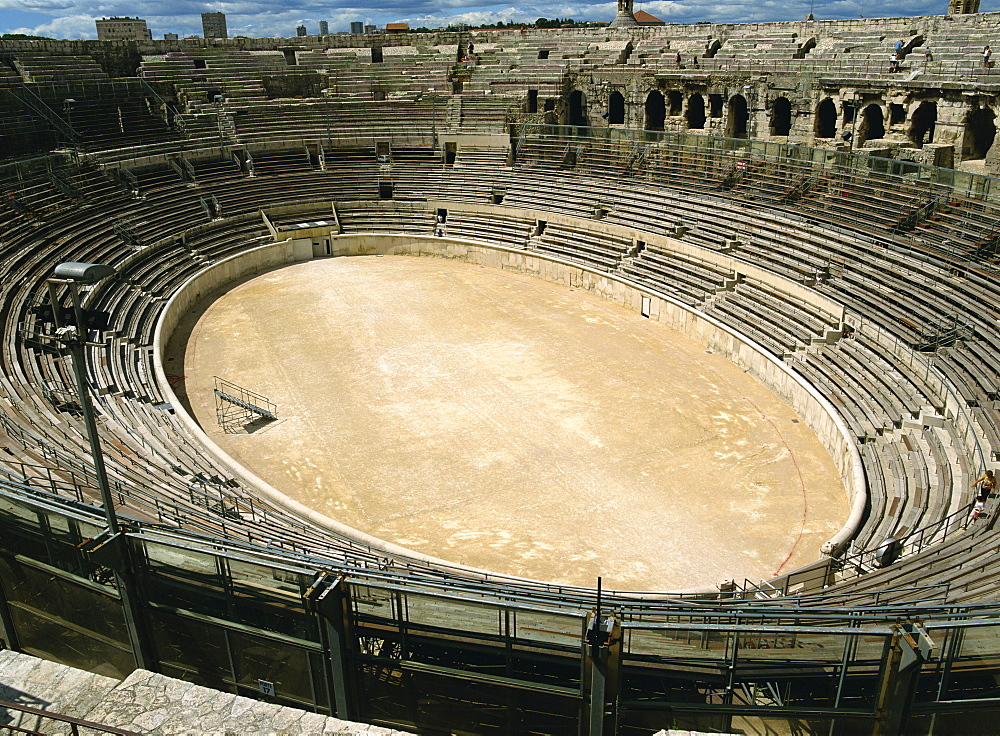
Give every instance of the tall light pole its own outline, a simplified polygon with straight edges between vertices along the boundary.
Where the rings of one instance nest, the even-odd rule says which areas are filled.
[[[123,614],[137,666],[142,669],[156,670],[156,662],[150,640],[140,609],[131,557],[125,537],[121,532],[108,479],[92,404],[86,378],[86,346],[93,344],[88,339],[89,333],[105,316],[98,313],[85,311],[81,304],[79,286],[91,285],[116,273],[114,268],[106,265],[75,262],[65,262],[56,266],[52,277],[46,280],[55,328],[53,338],[70,351],[79,400],[107,525],[106,540],[92,540],[89,548],[96,554],[100,548],[104,548],[100,557],[108,561],[115,575],[116,587],[122,603]],[[58,286],[66,286],[70,295],[72,320],[66,319],[69,315],[62,308],[58,293]]]
[[[105,265],[68,262],[56,266],[53,277],[46,281],[52,307],[57,339],[70,350],[80,403],[95,470],[95,475],[101,495],[110,534],[118,534],[119,528],[96,426],[93,407],[86,382],[85,353],[88,333],[87,320],[80,301],[79,289],[80,285],[89,285],[115,274],[114,268]],[[69,291],[73,313],[73,324],[64,324],[57,292],[58,285],[66,285]]]

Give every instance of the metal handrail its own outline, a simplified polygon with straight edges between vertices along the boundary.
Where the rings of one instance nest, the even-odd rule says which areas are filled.
[[[140,732],[132,731],[71,716],[59,714],[25,705],[0,700],[0,708],[16,711],[57,721],[69,725],[70,732],[76,736],[80,733],[79,728],[82,727],[104,733],[114,734],[122,736],[141,736]],[[4,729],[39,736],[43,736],[44,732],[6,724],[0,724],[0,729]]]

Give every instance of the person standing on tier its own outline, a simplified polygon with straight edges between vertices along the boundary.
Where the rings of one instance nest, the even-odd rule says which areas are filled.
[[[977,499],[983,501],[987,500],[992,493],[996,490],[996,480],[993,470],[986,470],[984,474],[977,479],[973,484],[974,488],[978,487]]]
[[[983,51],[983,68],[989,68],[991,59],[992,52],[990,46],[986,45]]]

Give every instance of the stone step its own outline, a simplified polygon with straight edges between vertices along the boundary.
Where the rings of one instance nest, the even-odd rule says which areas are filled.
[[[145,670],[136,670],[123,681],[87,672],[4,649],[0,654],[0,700],[23,705],[114,727],[150,734],[225,734],[289,736],[293,734],[363,734],[367,736],[404,736],[404,732],[367,724],[356,723],[206,688]],[[57,722],[11,710],[0,711],[0,722],[6,725],[39,730],[48,734],[69,733],[69,727],[63,728]]]

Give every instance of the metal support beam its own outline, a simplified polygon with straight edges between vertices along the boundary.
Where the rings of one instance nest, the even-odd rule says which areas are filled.
[[[893,625],[893,636],[890,650],[878,696],[877,717],[872,736],[888,736],[901,733],[914,697],[919,674],[923,663],[931,658],[936,647],[921,623],[907,621]]]
[[[11,614],[2,580],[0,580],[0,637],[2,637],[6,647],[14,651],[20,651],[20,644]]]
[[[323,572],[303,595],[308,610],[315,612],[320,620],[320,634],[326,661],[327,679],[332,685],[331,700],[333,715],[341,719],[350,720],[352,715],[347,688],[351,675],[347,664],[345,634],[348,616],[343,579]]]
[[[585,680],[585,689],[587,696],[585,703],[586,714],[582,725],[587,736],[601,736],[605,733],[616,733],[616,711],[621,654],[621,634],[619,622],[612,616],[604,616],[601,610],[601,578],[598,578],[596,612],[589,622],[586,633],[587,668],[590,680]]]

